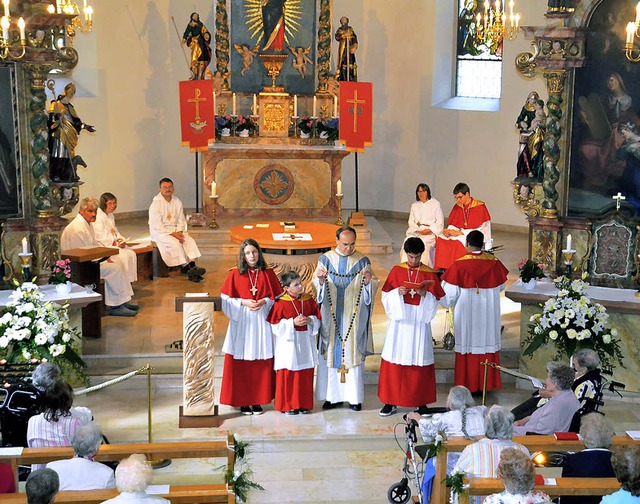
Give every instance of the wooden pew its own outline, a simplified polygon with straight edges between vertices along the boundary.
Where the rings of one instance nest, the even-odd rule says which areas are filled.
[[[442,448],[436,460],[436,475],[434,479],[431,500],[432,503],[447,502],[447,491],[445,479],[447,467],[447,453],[452,452],[461,452],[466,446],[476,441],[457,437],[451,437],[443,444]],[[554,436],[514,436],[513,441],[523,445],[532,453],[540,451],[555,452],[576,452],[584,449],[584,442],[580,440],[572,441],[557,441]],[[640,441],[635,441],[628,436],[615,436],[613,442],[612,446],[618,446],[640,444]],[[606,489],[601,489],[604,496]],[[495,493],[495,487],[491,493]],[[597,478],[596,481],[602,481]]]

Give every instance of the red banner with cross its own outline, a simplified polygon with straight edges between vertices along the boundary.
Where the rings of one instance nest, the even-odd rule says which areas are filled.
[[[214,104],[212,80],[190,80],[179,82],[180,110],[182,141],[182,146],[189,146],[191,152],[208,150],[209,143],[215,142],[215,127]]]
[[[355,82],[341,81],[340,85],[339,98],[339,142],[346,145],[346,151],[364,152],[364,148],[372,145],[373,99],[373,84],[366,82]]]

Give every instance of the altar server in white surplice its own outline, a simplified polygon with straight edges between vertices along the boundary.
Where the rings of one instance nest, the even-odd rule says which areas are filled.
[[[356,234],[354,228],[344,227],[336,231],[337,247],[320,257],[313,281],[317,294],[317,301],[321,309],[321,328],[319,338],[319,362],[316,383],[316,399],[325,401],[323,409],[335,408],[345,401],[349,403],[352,410],[360,412],[364,398],[364,386],[363,377],[365,356],[373,354],[373,335],[371,321],[373,310],[373,302],[379,281],[372,274],[370,262],[368,258],[355,250]]]
[[[431,192],[429,186],[424,183],[420,183],[416,189],[416,202],[411,205],[410,213],[405,241],[410,237],[416,237],[421,239],[425,245],[425,252],[421,258],[427,266],[432,268],[434,263],[436,236],[441,233],[444,227],[444,218],[442,209],[439,201],[431,197]],[[407,262],[407,255],[403,247],[401,250],[401,263]]]
[[[122,264],[114,261],[110,258],[100,263],[100,274],[105,282],[105,303],[107,307],[107,314],[115,316],[136,316],[139,305],[129,302],[134,294]],[[90,223],[95,221],[98,208],[98,201],[94,198],[89,197],[83,199],[80,203],[78,214],[67,226],[62,233],[60,242],[62,251],[85,247],[100,247],[101,245],[96,241],[94,231]]]
[[[182,272],[188,275],[189,280],[200,282],[206,270],[195,265],[195,260],[201,256],[200,252],[193,238],[187,234],[187,225],[182,202],[177,197],[173,196],[174,190],[174,185],[171,179],[165,177],[161,179],[159,184],[160,190],[159,194],[155,196],[149,209],[149,225],[151,238],[156,244],[166,265],[170,267],[181,266]]]
[[[119,233],[115,223],[115,218],[113,213],[117,207],[117,198],[111,193],[102,193],[100,199],[95,222],[91,224],[94,230],[96,240],[101,246],[119,248],[119,254],[111,257],[114,262],[120,262],[126,271],[127,277],[130,282],[137,282],[137,256],[134,250],[126,246],[126,242],[122,234]]]

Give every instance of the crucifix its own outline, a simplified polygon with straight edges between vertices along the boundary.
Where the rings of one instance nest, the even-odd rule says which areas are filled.
[[[341,366],[341,367],[337,369],[337,372],[341,374],[340,381],[340,383],[344,383],[346,382],[346,378],[345,376],[349,371],[345,366],[343,362]]]
[[[621,204],[621,200],[626,200],[626,197],[624,196],[619,192],[618,191],[617,195],[613,196],[612,199],[616,200],[616,211],[619,211]]]
[[[357,105],[366,103],[365,100],[358,100],[358,94],[357,88],[354,92],[354,97],[351,99],[347,99],[346,102],[353,105],[352,107],[349,107],[349,111],[353,111],[353,129],[354,133],[358,131],[357,126],[357,115],[362,113],[361,108]]]
[[[207,99],[205,98],[201,98],[201,90],[198,88],[195,89],[195,94],[194,98],[190,98],[186,100],[190,103],[195,103],[195,116],[194,121],[197,125],[201,123],[201,118],[199,112],[199,102],[203,101],[207,101]]]
[[[255,285],[251,285],[253,286],[249,289],[254,297],[254,299],[258,290],[256,286]]]

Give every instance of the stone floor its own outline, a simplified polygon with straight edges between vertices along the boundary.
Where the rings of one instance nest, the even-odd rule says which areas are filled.
[[[252,466],[254,477],[266,490],[251,493],[250,502],[352,502],[385,503],[387,487],[401,479],[404,431],[399,425],[401,414],[382,419],[378,414],[380,406],[376,386],[377,358],[368,359],[365,399],[362,412],[356,413],[348,409],[321,411],[319,402],[311,415],[285,416],[269,407],[263,416],[242,417],[232,408],[221,406],[220,411],[223,422],[220,428],[178,429],[178,407],[182,400],[181,355],[164,353],[164,345],[181,337],[181,314],[174,312],[173,298],[187,291],[204,292],[216,295],[229,267],[233,266],[235,258],[229,254],[204,258],[199,262],[208,269],[205,283],[192,285],[179,275],[135,285],[136,300],[141,304],[141,313],[134,319],[107,317],[103,320],[103,339],[86,343],[85,354],[90,365],[91,381],[95,384],[149,362],[156,370],[151,383],[153,441],[222,438],[228,430],[253,443]],[[88,406],[112,442],[146,441],[149,436],[147,417],[147,380],[143,375],[90,395],[78,397],[75,404]],[[224,461],[214,459],[194,461],[175,461],[169,467],[155,471],[155,482],[191,483],[221,480],[221,474],[216,468]],[[380,218],[378,222],[395,242],[394,254],[370,254],[375,273],[383,280],[398,258],[398,252],[406,227],[406,221]],[[496,231],[495,244],[505,244],[499,256],[511,271],[509,283],[517,278],[517,260],[527,255],[527,234]],[[638,403],[608,399],[605,411],[619,433],[631,428],[638,429],[640,414]],[[519,305],[504,298],[502,309],[505,326],[503,348],[517,353],[519,338]],[[487,402],[512,407],[528,396],[531,391],[516,389],[512,383],[507,383],[501,392],[488,394]],[[381,351],[387,319],[377,298],[374,326],[376,353]],[[147,236],[146,221],[132,220],[118,223],[123,235],[143,239]],[[219,354],[227,323],[224,315],[215,313],[215,351]],[[446,371],[438,373],[438,404],[442,406],[451,384]],[[436,339],[442,339],[444,314],[441,310],[433,326]],[[443,368],[449,368],[447,352],[441,349],[437,358]],[[317,256],[307,256],[300,260],[314,262]]]

